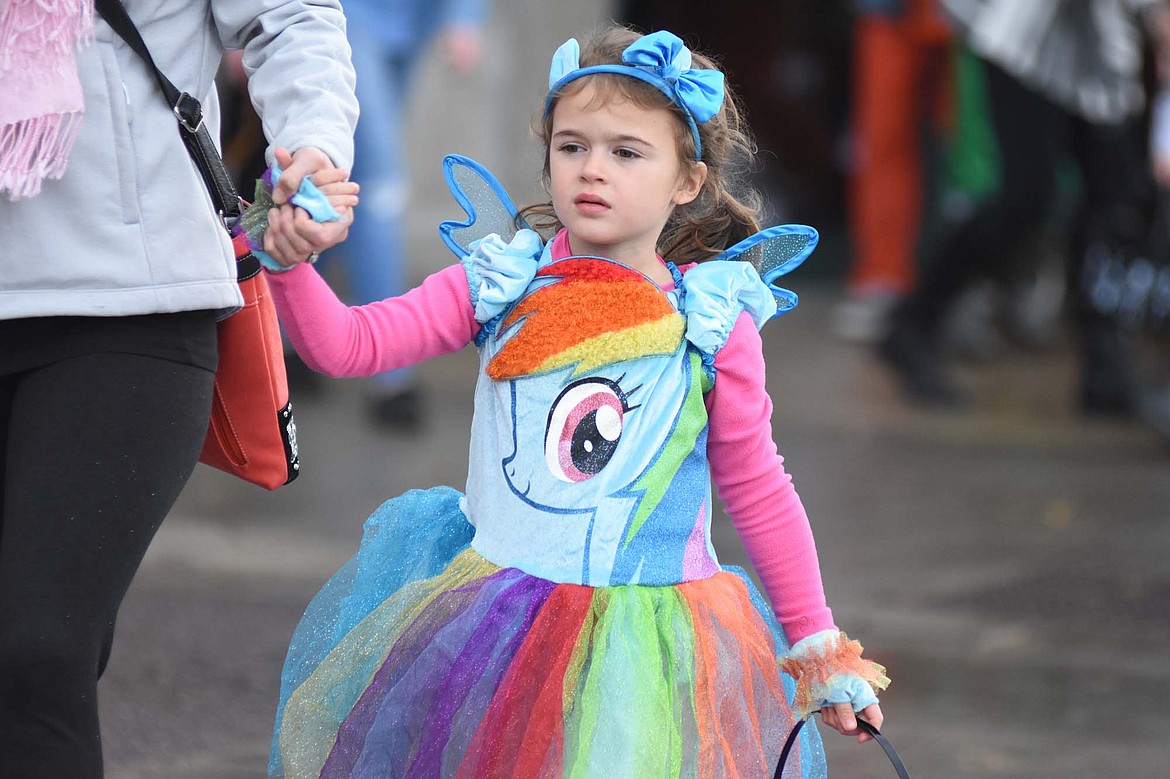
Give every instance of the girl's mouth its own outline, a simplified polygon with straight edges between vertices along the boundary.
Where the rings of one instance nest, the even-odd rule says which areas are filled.
[[[598,214],[610,208],[609,204],[603,199],[597,196],[586,193],[576,197],[574,203],[580,211],[586,214]]]

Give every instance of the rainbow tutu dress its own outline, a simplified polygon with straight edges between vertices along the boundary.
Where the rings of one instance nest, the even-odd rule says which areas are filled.
[[[709,262],[694,267],[668,291],[629,267],[595,257],[557,257],[552,243],[517,253],[516,243],[485,239],[464,261],[478,322],[480,359],[466,493],[444,487],[412,491],[388,501],[367,520],[358,554],[317,594],[296,630],[285,664],[270,766],[270,777],[379,779],[406,777],[648,777],[771,777],[784,740],[796,720],[791,706],[796,683],[780,669],[787,645],[771,610],[743,571],[720,566],[710,540],[711,502],[704,395],[717,381],[712,360],[741,311],[770,315],[771,294],[749,262]],[[815,727],[807,727],[785,774],[791,779],[824,776],[823,750]]]

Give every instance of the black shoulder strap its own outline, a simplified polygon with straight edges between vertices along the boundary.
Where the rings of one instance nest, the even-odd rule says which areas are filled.
[[[203,121],[202,109],[198,100],[186,92],[182,92],[158,69],[137,28],[119,0],[95,0],[95,8],[116,33],[143,59],[153,74],[165,98],[177,117],[181,136],[204,180],[215,205],[229,227],[241,216],[240,201],[230,177]]]
[[[900,757],[890,743],[879,730],[869,723],[859,718],[857,719],[859,727],[871,735],[883,749],[892,764],[900,779],[911,779]],[[773,779],[780,779],[788,758],[801,729],[807,720],[797,720],[785,743]]]

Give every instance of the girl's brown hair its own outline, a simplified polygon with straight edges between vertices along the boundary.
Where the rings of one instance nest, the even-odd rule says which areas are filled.
[[[689,203],[677,206],[663,229],[657,247],[660,254],[678,263],[704,261],[758,231],[762,200],[759,193],[747,183],[755,160],[756,147],[734,91],[725,83],[725,97],[720,111],[706,123],[698,125],[703,161],[707,168],[707,178],[697,197]],[[546,188],[550,186],[549,158],[553,116],[558,98],[578,92],[588,80],[596,89],[598,102],[619,96],[647,109],[662,108],[676,114],[676,140],[680,163],[686,172],[695,165],[695,145],[683,110],[655,87],[640,80],[619,74],[599,73],[569,82],[551,100],[548,111],[533,118],[532,127],[545,146],[543,181]],[[622,63],[622,52],[642,34],[621,25],[610,25],[593,34],[581,47],[580,67]],[[549,203],[522,208],[520,215],[546,237],[563,227]],[[692,68],[718,69],[712,58],[692,51]]]

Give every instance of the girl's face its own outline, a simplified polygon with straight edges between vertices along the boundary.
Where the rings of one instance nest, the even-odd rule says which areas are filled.
[[[660,266],[655,255],[656,243],[674,207],[695,199],[707,174],[702,162],[684,169],[679,156],[676,137],[678,119],[665,108],[643,108],[627,98],[616,97],[594,104],[597,89],[587,81],[579,91],[561,97],[554,108],[549,163],[552,203],[557,216],[568,231],[572,252],[614,259],[649,275]]]

